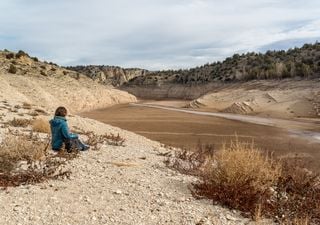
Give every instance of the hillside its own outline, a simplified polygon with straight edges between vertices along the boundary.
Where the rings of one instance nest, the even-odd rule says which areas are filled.
[[[6,51],[0,51],[0,90],[1,88],[0,98],[7,101],[26,102],[30,104],[34,104],[52,110],[61,105],[66,105],[71,111],[76,112],[93,109],[106,107],[115,104],[133,102],[137,99],[126,92],[115,89],[110,86],[108,87],[92,80],[83,74],[65,69],[60,67],[54,63],[40,62],[37,58],[31,57],[27,54],[21,51],[17,53]]]
[[[107,84],[115,86],[120,86],[128,82],[136,77],[143,76],[145,76],[148,72],[147,70],[135,68],[125,69],[120,67],[114,66],[92,65],[88,65],[90,66],[85,66],[65,67],[68,69],[85,74],[89,77],[100,82],[100,83]]]
[[[281,82],[275,82],[271,80],[261,81],[250,81],[238,84],[228,84],[214,89],[202,96],[190,102],[188,107],[217,112],[223,112],[237,114],[258,115],[263,117],[294,118],[301,117],[316,118],[320,118],[320,80],[296,80],[286,79]]]
[[[106,77],[102,81],[108,80],[107,83],[111,83],[116,86],[157,86],[174,84],[189,85],[199,85],[214,82],[246,81],[256,79],[278,79],[299,77],[306,78],[311,78],[320,77],[320,42],[313,44],[305,44],[303,47],[290,49],[286,51],[268,51],[264,54],[258,53],[235,54],[221,62],[215,62],[198,67],[189,69],[158,71],[150,71],[139,69],[123,69],[118,67],[100,66],[88,66],[68,67],[69,69],[81,72],[91,77]]]

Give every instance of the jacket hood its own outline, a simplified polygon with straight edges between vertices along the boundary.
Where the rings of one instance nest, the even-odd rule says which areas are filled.
[[[50,121],[50,125],[51,123],[52,127],[56,127],[59,126],[66,121],[66,118],[58,116],[56,116],[51,120]]]

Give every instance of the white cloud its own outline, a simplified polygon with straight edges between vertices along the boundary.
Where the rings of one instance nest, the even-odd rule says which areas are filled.
[[[190,67],[222,59],[236,52],[242,52],[260,50],[265,46],[276,47],[278,42],[285,43],[288,39],[288,48],[294,39],[305,40],[315,42],[320,36],[320,2],[315,0],[306,1],[270,0],[226,0],[222,1],[214,0],[119,0],[115,1],[107,0],[57,0],[53,1],[37,0],[1,0],[0,5],[2,12],[0,16],[0,47],[15,50],[24,49],[32,55],[64,65],[87,64],[104,64],[155,69]]]

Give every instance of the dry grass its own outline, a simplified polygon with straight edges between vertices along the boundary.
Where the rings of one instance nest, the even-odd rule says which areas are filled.
[[[36,108],[34,111],[37,113],[44,115],[49,115],[49,113],[45,111],[45,110],[40,108]]]
[[[15,118],[7,123],[10,125],[16,127],[28,127],[26,126],[30,125],[31,121],[29,119],[25,119]]]
[[[83,133],[86,137],[87,135],[87,139],[86,143],[91,146],[91,149],[94,150],[98,150],[102,144],[107,144],[117,146],[124,146],[125,139],[120,136],[119,134],[115,135],[111,133],[112,134],[108,134],[108,133],[102,135],[98,135],[93,132],[80,132]]]
[[[25,109],[31,109],[32,107],[33,106],[29,103],[25,102],[23,102],[22,108]]]
[[[291,161],[281,161],[256,149],[253,144],[242,143],[237,140],[228,145],[224,145],[220,150],[209,153],[205,151],[197,149],[193,152],[176,154],[176,158],[167,160],[168,165],[185,172],[199,176],[200,182],[194,184],[192,190],[195,196],[201,198],[208,198],[230,208],[240,210],[246,215],[258,221],[265,217],[272,218],[278,222],[288,225],[320,224],[320,179],[318,175],[307,170],[297,160]]]
[[[45,155],[44,151],[46,144],[43,142],[36,141],[25,135],[20,136],[9,135],[5,139],[0,146],[0,172],[8,172],[12,171],[18,161],[33,161],[42,160]]]
[[[242,143],[238,141],[234,141],[229,146],[223,145],[222,149],[211,159],[212,163],[208,163],[205,169],[205,174],[210,181],[217,184],[222,184],[234,186],[242,186],[249,185],[257,192],[265,191],[268,188],[272,186],[281,174],[281,167],[279,163],[261,153],[258,149],[254,148],[253,144]],[[217,165],[214,164],[215,161]]]
[[[51,132],[50,127],[50,125],[48,121],[43,118],[38,118],[34,120],[33,120],[31,124],[32,126],[32,130],[36,132],[45,133],[49,133]]]
[[[199,193],[209,196],[216,201],[218,201],[231,208],[235,208],[245,211],[249,211],[252,215],[256,214],[256,209],[260,202],[261,197],[269,194],[269,188],[275,185],[281,173],[281,167],[279,163],[273,159],[264,155],[258,150],[254,148],[253,144],[243,143],[236,140],[229,145],[224,145],[222,149],[216,153],[213,157],[209,158],[201,175],[204,183],[196,186],[200,192]]]
[[[281,221],[281,225],[308,225],[310,224],[310,220],[307,216],[307,218],[295,218],[290,221],[286,220],[282,222]]]
[[[70,171],[63,170],[63,166],[67,161],[59,157],[48,154],[49,139],[47,138],[43,140],[38,136],[31,132],[30,134],[20,134],[10,132],[0,145],[0,187],[17,186],[27,184],[32,184],[42,182],[49,179],[56,179],[70,176]]]
[[[182,173],[187,174],[198,175],[203,171],[203,167],[205,166],[208,161],[208,159],[212,158],[215,152],[215,146],[210,144],[204,145],[199,140],[197,146],[195,150],[187,150],[179,151],[175,152],[175,156],[173,159],[169,157],[165,162],[167,166],[168,166]],[[166,148],[172,150],[172,146],[163,146]],[[169,152],[164,154],[170,154],[170,152]]]

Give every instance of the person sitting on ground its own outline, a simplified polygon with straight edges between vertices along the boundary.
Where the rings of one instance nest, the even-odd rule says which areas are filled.
[[[57,151],[57,152],[61,150],[64,144],[66,151],[71,153],[72,149],[76,149],[80,151],[84,151],[89,149],[89,146],[82,143],[77,134],[71,133],[69,131],[68,125],[66,120],[67,112],[66,108],[61,106],[56,109],[54,118],[50,121],[51,132],[52,136],[52,140],[51,144],[52,146],[52,150]]]

